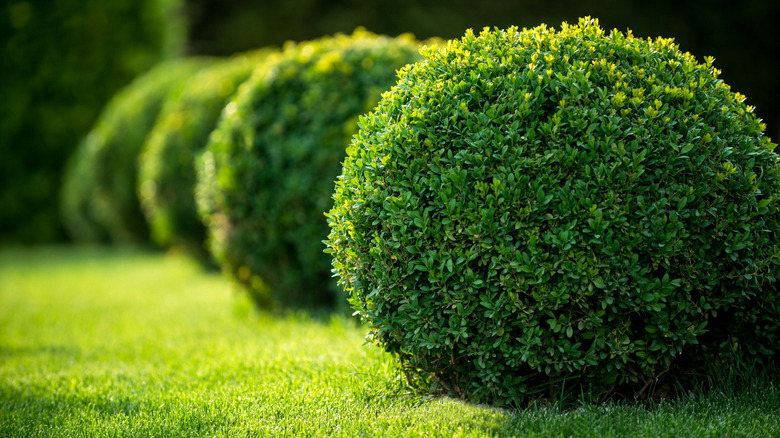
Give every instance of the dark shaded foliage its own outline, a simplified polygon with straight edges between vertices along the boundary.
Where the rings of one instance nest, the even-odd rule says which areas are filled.
[[[0,212],[0,242],[29,243],[64,239],[63,228],[60,224],[57,199],[64,163],[93,123],[102,107],[119,88],[163,58],[177,55],[184,45],[185,31],[178,9],[181,4],[178,0],[120,0],[107,2],[102,0],[47,2],[21,1],[4,2],[0,10],[0,118]]]

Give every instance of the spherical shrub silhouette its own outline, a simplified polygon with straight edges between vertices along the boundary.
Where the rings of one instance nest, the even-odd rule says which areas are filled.
[[[760,122],[740,94],[729,91],[709,58],[700,64],[668,39],[641,39],[616,31],[607,34],[588,17],[558,30],[546,27],[469,32],[439,49],[423,49],[425,60],[402,70],[398,84],[385,95],[375,111],[360,120],[360,130],[350,145],[328,218],[332,230],[327,242],[341,283],[349,291],[351,303],[369,325],[369,338],[399,358],[411,381],[479,402],[518,403],[534,395],[588,389],[603,396],[614,391],[637,397],[647,396],[658,379],[724,360],[726,352],[736,350],[766,362],[777,358],[778,185],[778,160]]]
[[[205,146],[222,110],[239,85],[247,79],[255,68],[268,54],[270,50],[260,50],[239,55],[213,63],[192,76],[172,95],[168,97],[154,126],[148,136],[140,156],[138,174],[138,198],[150,228],[152,241],[163,247],[176,247],[204,261],[209,260],[205,245],[206,231],[198,215],[194,194],[196,176],[194,158]]]
[[[396,70],[418,59],[419,44],[411,37],[388,38],[360,30],[349,36],[341,35],[285,46],[281,53],[269,57],[242,86],[226,108],[198,165],[197,203],[209,233],[211,252],[229,276],[245,286],[260,308],[334,306],[336,284],[331,278],[329,257],[323,252],[328,229],[323,213],[330,208],[334,180],[339,173],[349,139],[354,134],[358,115],[370,110],[396,80]]]
[[[149,231],[136,194],[136,180],[138,169],[138,158],[148,134],[151,130],[167,96],[186,79],[212,60],[204,58],[185,58],[162,63],[136,79],[113,97],[101,114],[95,125],[80,145],[66,175],[62,196],[62,206],[64,221],[74,238],[84,238],[88,240],[106,233],[111,241],[130,243],[144,243],[149,241]]]

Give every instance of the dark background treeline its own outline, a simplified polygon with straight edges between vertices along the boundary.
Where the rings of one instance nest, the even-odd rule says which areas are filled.
[[[557,0],[446,0],[296,0],[274,1],[220,0],[79,0],[35,1],[5,0],[0,8],[0,176],[0,243],[30,243],[68,240],[58,219],[58,193],[63,164],[94,121],[104,104],[116,90],[159,60],[179,54],[224,55],[292,40],[306,40],[337,32],[350,32],[360,25],[372,31],[392,35],[409,32],[421,39],[435,36],[447,39],[461,37],[467,28],[520,26],[531,27],[544,23],[557,28],[563,20],[574,24],[581,15],[597,17],[605,29],[632,30],[637,37],[673,37],[683,49],[699,58],[713,56],[725,82],[744,95],[767,125],[767,132],[775,142],[780,138],[780,79],[780,38],[776,29],[780,3],[775,0]]]

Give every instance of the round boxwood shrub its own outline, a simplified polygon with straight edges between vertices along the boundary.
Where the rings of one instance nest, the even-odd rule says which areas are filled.
[[[361,128],[350,146],[328,219],[332,230],[327,241],[339,279],[350,294],[350,301],[369,326],[369,338],[397,356],[412,382],[479,402],[518,403],[537,393],[571,394],[586,388],[603,395],[615,391],[633,397],[647,396],[660,378],[696,371],[705,363],[716,364],[733,348],[765,362],[778,358],[778,329],[778,159],[762,125],[740,96],[721,81],[711,59],[698,63],[669,39],[641,39],[616,31],[607,34],[589,17],[558,31],[547,27],[470,32],[440,49],[423,49],[424,61],[403,69],[396,87],[384,95],[376,110],[361,120]]]
[[[298,44],[288,43],[280,53],[271,55],[240,88],[225,110],[198,165],[199,179],[196,194],[199,210],[208,229],[212,253],[228,275],[246,287],[260,308],[334,306],[336,284],[331,278],[329,257],[323,253],[328,228],[323,213],[330,208],[334,180],[339,173],[349,139],[354,134],[358,115],[370,110],[396,80],[397,69],[419,58],[417,42],[410,36],[390,38],[357,29],[352,35],[338,35]]]
[[[180,248],[202,260],[209,259],[205,246],[206,231],[198,215],[194,197],[196,177],[194,162],[195,155],[206,146],[209,134],[214,128],[221,111],[238,86],[248,78],[257,64],[268,54],[268,49],[235,56],[215,63],[203,69],[193,76],[173,95],[168,98],[152,130],[148,136],[139,161],[138,186],[138,197],[150,228],[152,240],[160,246]]]
[[[85,138],[75,156],[65,181],[62,196],[63,221],[75,238],[81,236],[98,235],[103,232],[91,226],[95,225],[102,229],[112,241],[141,243],[149,241],[149,231],[136,194],[137,161],[147,135],[151,130],[167,95],[181,83],[212,60],[204,58],[183,58],[162,63],[138,78],[114,96],[101,114],[94,127]]]

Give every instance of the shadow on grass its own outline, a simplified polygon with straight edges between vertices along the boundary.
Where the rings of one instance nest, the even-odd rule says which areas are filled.
[[[0,362],[19,356],[42,356],[65,357],[74,357],[79,355],[82,353],[78,348],[54,345],[48,345],[32,347],[30,346],[14,346],[0,345]]]
[[[0,437],[23,436],[201,436],[205,434],[224,433],[232,425],[230,419],[219,409],[209,408],[209,403],[191,403],[186,406],[140,399],[131,396],[107,397],[96,394],[77,394],[62,392],[51,394],[32,393],[27,390],[0,385]]]

